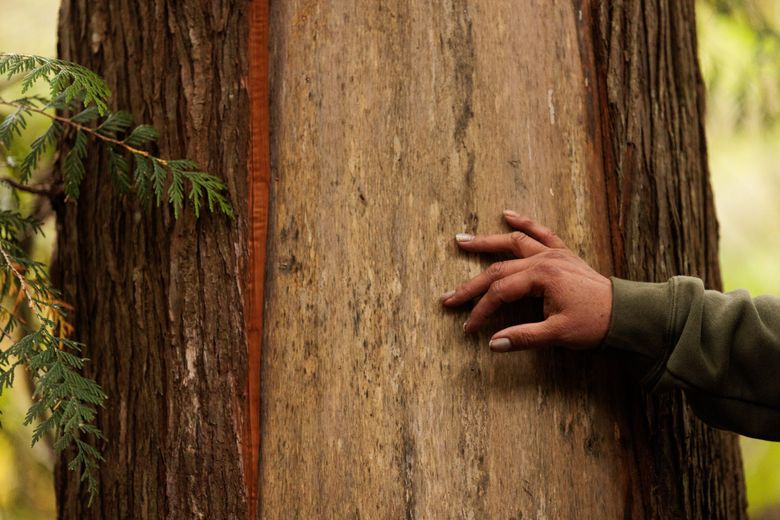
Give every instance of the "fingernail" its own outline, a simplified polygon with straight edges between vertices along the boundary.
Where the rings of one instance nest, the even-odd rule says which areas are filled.
[[[470,234],[466,233],[457,233],[455,237],[458,242],[466,242],[474,240],[474,236]]]
[[[440,301],[443,302],[454,296],[454,295],[456,291],[454,290],[452,290],[445,293],[440,297]]]
[[[506,338],[498,338],[490,341],[489,346],[491,350],[504,351],[510,349],[512,344],[510,340]]]
[[[468,323],[468,321],[465,321],[463,324],[463,331],[466,332]]]
[[[506,208],[503,212],[504,215],[508,217],[519,218],[519,214],[511,210],[507,209]]]

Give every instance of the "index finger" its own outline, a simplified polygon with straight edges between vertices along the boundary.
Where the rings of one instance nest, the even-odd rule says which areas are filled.
[[[532,237],[519,231],[510,233],[476,236],[460,234],[456,236],[456,240],[461,248],[469,252],[488,253],[511,253],[518,257],[523,258],[529,257],[545,251],[549,248]]]
[[[551,248],[558,248],[567,249],[566,244],[549,228],[528,217],[522,216],[510,210],[504,210],[503,215],[508,224],[515,229],[522,231],[532,236],[541,243]]]

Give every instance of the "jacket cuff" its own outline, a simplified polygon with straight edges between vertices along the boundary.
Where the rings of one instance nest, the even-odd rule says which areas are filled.
[[[632,353],[637,359],[643,386],[653,387],[664,368],[670,352],[671,330],[674,315],[675,285],[673,279],[665,283],[657,283],[635,282],[611,277],[613,292],[611,321],[609,331],[604,341],[605,347]]]

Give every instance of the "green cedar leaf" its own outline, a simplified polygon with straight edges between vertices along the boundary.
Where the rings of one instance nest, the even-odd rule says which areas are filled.
[[[89,106],[77,114],[71,117],[71,120],[77,123],[81,124],[85,124],[91,122],[99,117],[99,112],[96,106]]]
[[[21,179],[24,183],[29,179],[36,168],[41,158],[47,149],[54,147],[57,143],[62,132],[62,128],[61,123],[57,121],[53,121],[45,132],[32,141],[29,154],[23,159],[20,169]]]
[[[159,160],[154,159],[152,160],[153,168],[153,180],[156,203],[158,207],[160,206],[164,189],[164,185],[167,177],[167,173],[164,167]]]
[[[199,168],[198,164],[194,161],[185,159],[177,159],[173,160],[169,160],[168,163],[169,166],[172,170],[182,172],[193,171],[197,171]]]
[[[30,114],[25,108],[21,107],[6,116],[0,124],[0,140],[7,148],[11,143],[15,136],[21,136],[23,131],[27,125],[26,116]]]
[[[120,133],[124,132],[129,128],[132,123],[132,117],[126,112],[120,111],[108,114],[105,120],[100,124],[96,130],[96,132],[102,135],[114,138]]]
[[[69,102],[74,99],[81,99],[85,107],[91,104],[95,106],[101,115],[107,113],[108,109],[107,102],[111,95],[110,91],[104,81],[96,74],[83,66],[64,60],[19,54],[1,53],[0,58],[0,75],[4,75],[10,78],[18,74],[25,74],[22,83],[22,92],[26,92],[37,82],[43,80],[49,82],[50,96],[53,100],[63,93],[65,99]]]
[[[183,206],[184,190],[184,177],[181,171],[172,169],[172,177],[168,192],[168,197],[169,203],[173,205],[175,219],[179,218]]]
[[[78,131],[71,149],[65,157],[63,178],[64,182],[64,192],[67,197],[77,200],[80,192],[80,185],[85,176],[84,159],[86,155],[87,136],[84,132]]]
[[[117,152],[113,147],[109,147],[109,169],[112,182],[116,190],[121,194],[125,194],[129,192],[131,187],[131,183],[128,176],[129,172],[129,166],[127,161],[124,156]]]
[[[138,125],[124,141],[125,144],[137,148],[142,147],[156,141],[158,139],[159,135],[157,131],[154,127],[147,125]]]
[[[135,187],[136,193],[142,205],[145,209],[149,209],[151,204],[151,190],[153,167],[150,159],[140,155],[135,155]]]
[[[194,211],[197,217],[199,216],[201,207],[203,203],[202,199],[205,196],[209,211],[213,213],[217,209],[224,214],[232,218],[234,216],[232,207],[223,193],[226,189],[224,183],[218,178],[210,174],[203,172],[184,172],[184,174],[189,181],[191,187],[189,197],[193,204]]]

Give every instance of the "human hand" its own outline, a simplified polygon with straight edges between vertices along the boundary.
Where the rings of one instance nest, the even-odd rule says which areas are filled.
[[[530,219],[507,210],[503,214],[508,224],[518,231],[504,234],[477,236],[459,233],[455,238],[462,249],[476,253],[510,253],[519,258],[493,264],[482,273],[441,297],[442,304],[448,307],[459,306],[481,296],[463,326],[466,333],[477,331],[501,305],[528,297],[539,297],[543,299],[543,321],[512,326],[495,333],[489,343],[491,350],[501,352],[529,349],[553,345],[576,349],[587,349],[599,346],[607,334],[611,316],[612,294],[611,281],[597,272],[567,248],[563,241],[548,228]]]

